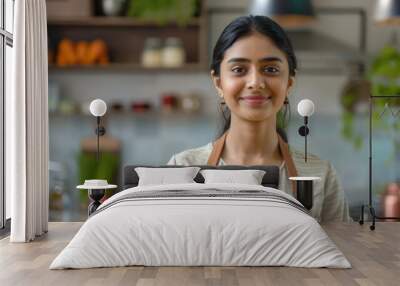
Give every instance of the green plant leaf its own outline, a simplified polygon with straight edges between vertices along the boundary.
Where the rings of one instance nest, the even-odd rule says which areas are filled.
[[[127,16],[145,20],[154,21],[160,24],[160,25],[164,25],[168,22],[176,22],[180,25],[185,25],[188,23],[195,13],[197,5],[197,0],[130,0],[128,7]]]

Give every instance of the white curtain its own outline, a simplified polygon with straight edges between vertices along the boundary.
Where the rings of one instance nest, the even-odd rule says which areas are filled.
[[[30,241],[46,232],[48,228],[48,114],[48,73],[47,50],[47,28],[45,0],[19,0],[15,2],[14,31],[14,45],[13,49],[14,65],[11,97],[6,99],[6,162],[7,166],[6,185],[11,191],[11,231],[10,242],[26,242]]]

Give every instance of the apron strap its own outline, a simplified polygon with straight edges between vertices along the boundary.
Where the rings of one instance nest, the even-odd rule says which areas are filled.
[[[227,134],[227,130],[222,136],[213,143],[213,148],[208,159],[207,165],[216,166],[217,166],[221,156],[224,146]]]
[[[297,177],[298,175],[294,162],[290,153],[288,144],[283,140],[279,134],[278,133],[278,138],[280,150],[281,153],[285,163],[288,175],[288,179],[290,177]],[[297,191],[297,185],[296,181],[291,181],[292,185],[292,192],[295,197],[296,197]]]
[[[286,166],[288,177],[296,177],[298,174],[293,160],[290,154],[288,144],[283,140],[278,133],[278,139],[280,151]],[[218,165],[224,147],[227,134],[227,130],[224,134],[213,143],[213,148],[208,158],[207,165],[216,166]],[[296,181],[292,181],[292,191],[294,196],[296,197]]]

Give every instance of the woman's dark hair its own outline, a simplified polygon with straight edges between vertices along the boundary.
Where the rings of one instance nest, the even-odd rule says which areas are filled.
[[[289,76],[296,76],[297,62],[292,45],[286,33],[281,26],[271,19],[265,16],[256,16],[250,15],[240,17],[231,22],[223,31],[217,41],[213,51],[212,63],[210,68],[214,73],[215,76],[220,76],[220,66],[225,54],[226,50],[230,48],[238,39],[249,35],[252,33],[257,32],[271,39],[277,47],[279,49],[286,55],[289,67]],[[290,119],[290,109],[289,104],[286,104],[285,111],[284,110],[280,116],[278,113],[277,130],[280,135],[284,135],[284,130],[286,127],[288,120],[285,120],[288,114]],[[230,112],[228,108],[222,112],[225,120],[224,126],[220,136],[230,127]]]

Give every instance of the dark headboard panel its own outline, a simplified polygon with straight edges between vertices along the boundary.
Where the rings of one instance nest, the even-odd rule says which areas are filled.
[[[279,182],[279,167],[275,166],[267,166],[263,165],[251,166],[229,165],[216,166],[200,165],[193,165],[202,169],[213,169],[232,170],[236,170],[243,169],[241,170],[251,169],[255,169],[267,171],[262,180],[262,185],[267,187],[278,188]],[[122,180],[123,184],[122,189],[128,189],[126,188],[136,187],[138,184],[139,178],[135,170],[136,167],[161,168],[177,168],[186,167],[188,166],[171,165],[155,166],[133,165],[129,165],[124,167]],[[194,180],[198,183],[204,183],[204,179],[199,171]]]

